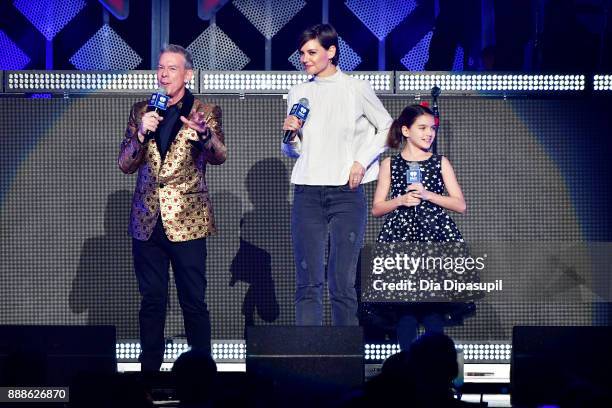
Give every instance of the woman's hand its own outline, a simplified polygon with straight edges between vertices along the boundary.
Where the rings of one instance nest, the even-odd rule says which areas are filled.
[[[360,185],[363,178],[365,174],[365,169],[359,162],[355,161],[350,169],[349,178],[348,184],[350,189],[356,189]]]
[[[283,130],[287,131],[288,130],[293,132],[292,140],[295,136],[295,135],[303,125],[303,121],[297,118],[296,116],[292,115],[288,115],[285,120],[283,124]]]

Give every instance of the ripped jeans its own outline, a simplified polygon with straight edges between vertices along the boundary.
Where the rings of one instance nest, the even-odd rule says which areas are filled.
[[[327,274],[330,297],[332,324],[340,326],[358,325],[357,308],[357,296],[355,286],[357,264],[364,238],[367,215],[367,205],[363,185],[352,191],[348,186],[321,186],[295,185],[291,225],[296,274],[296,325],[323,325],[323,289],[325,277],[325,254],[329,239],[329,254]]]

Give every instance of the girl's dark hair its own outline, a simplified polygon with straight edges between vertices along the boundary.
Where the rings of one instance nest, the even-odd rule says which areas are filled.
[[[331,46],[335,46],[336,50],[335,56],[331,60],[332,64],[337,66],[339,61],[340,51],[338,40],[338,35],[334,27],[329,24],[317,24],[303,31],[299,38],[298,45],[298,50],[300,50],[305,43],[313,39],[317,39],[322,46],[328,51]]]
[[[427,107],[417,104],[409,105],[405,107],[398,118],[394,120],[389,130],[386,143],[389,147],[396,148],[400,147],[404,138],[401,130],[404,125],[409,128],[413,125],[417,118],[423,115],[429,115],[433,116],[433,112]]]

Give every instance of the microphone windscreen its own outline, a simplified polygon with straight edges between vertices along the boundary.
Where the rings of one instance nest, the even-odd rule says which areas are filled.
[[[309,100],[306,98],[302,98],[297,102],[300,104],[306,107],[307,108],[309,108]]]

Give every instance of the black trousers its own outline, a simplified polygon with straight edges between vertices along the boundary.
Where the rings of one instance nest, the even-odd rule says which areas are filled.
[[[182,309],[187,340],[190,346],[210,353],[211,345],[211,328],[208,310],[205,302],[206,278],[206,242],[205,238],[181,242],[172,242],[166,237],[160,216],[148,241],[133,240],[132,245],[135,271],[142,299],[139,316],[141,349],[140,362],[143,371],[156,371],[161,367],[165,347],[164,332],[167,304],[169,272],[169,265],[172,264],[179,303]]]

